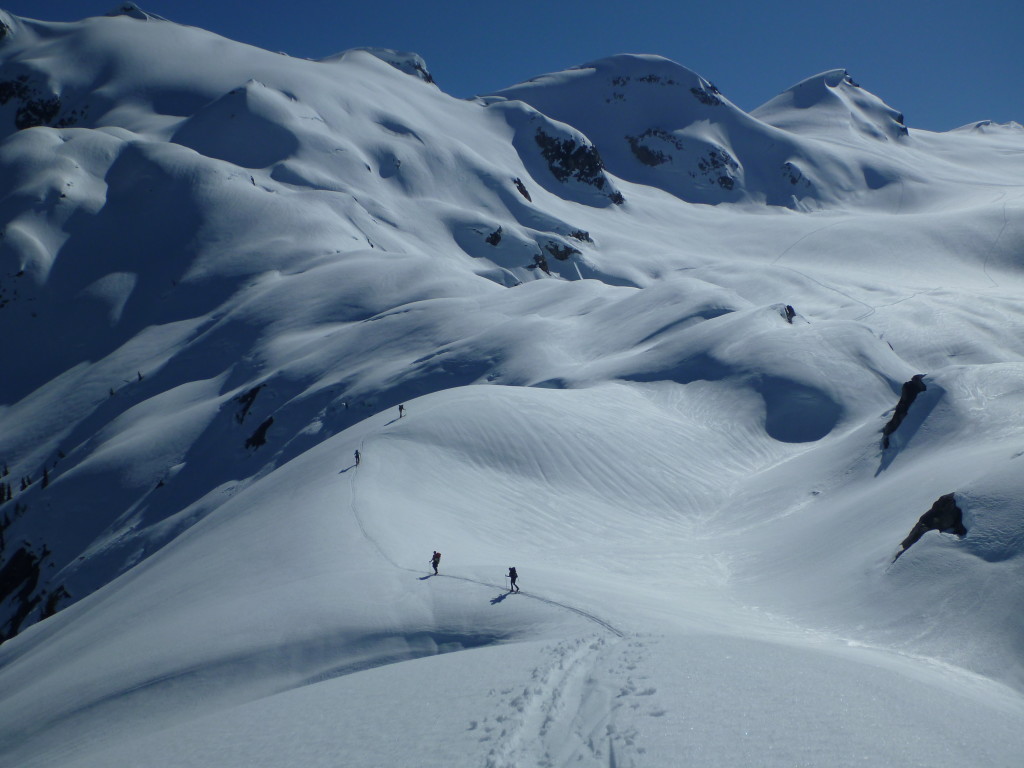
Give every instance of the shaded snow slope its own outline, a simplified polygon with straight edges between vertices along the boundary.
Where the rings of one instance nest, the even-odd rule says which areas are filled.
[[[0,15],[7,30],[0,42],[0,320],[5,356],[0,398],[0,756],[15,765],[138,765],[158,750],[167,765],[332,764],[343,751],[354,765],[590,765],[733,764],[1016,765],[1023,745],[1021,454],[1024,137],[1018,126],[976,125],[941,135],[903,128],[897,113],[837,69],[806,80],[748,115],[685,67],[657,56],[619,55],[467,101],[448,97],[416,54],[357,48],[320,61],[292,60],[131,8],[117,15],[58,25]],[[893,562],[900,543],[939,497],[953,493],[967,534],[930,530]],[[907,381],[922,373],[925,386],[883,448],[879,440]],[[518,567],[524,592],[507,596],[502,575]],[[439,577],[427,574],[431,550],[444,552]],[[954,713],[961,729],[928,730]]]

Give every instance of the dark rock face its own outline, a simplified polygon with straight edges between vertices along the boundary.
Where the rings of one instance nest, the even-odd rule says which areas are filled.
[[[536,254],[534,257],[534,263],[526,267],[529,269],[541,269],[544,273],[549,275],[551,274],[549,266],[547,261],[543,254]]]
[[[58,121],[62,106],[59,96],[47,92],[32,84],[28,76],[22,75],[12,79],[0,81],[0,105],[5,105],[12,100],[18,105],[14,117],[15,127],[19,130],[32,127],[53,125],[57,127],[69,127],[77,122],[78,114],[70,114]]]
[[[60,602],[71,598],[71,594],[69,593],[64,585],[60,585],[57,589],[48,596],[42,609],[41,616],[41,620],[56,614],[59,608]]]
[[[782,165],[782,174],[784,178],[788,179],[791,185],[796,185],[804,179],[802,172],[794,165],[788,161]]]
[[[899,426],[907,415],[910,406],[919,394],[927,389],[923,381],[924,374],[917,374],[902,385],[901,396],[899,401],[890,420],[883,428],[882,432],[883,436],[882,446],[886,450],[889,446],[889,437]]]
[[[8,620],[0,629],[0,642],[16,635],[20,629],[21,625],[39,602],[40,598],[32,595],[39,583],[42,559],[49,553],[44,549],[42,556],[38,556],[26,545],[21,545],[6,561],[0,569],[0,604],[5,604],[10,598],[12,609]]]
[[[677,150],[683,151],[684,147],[681,141],[668,132],[660,129],[649,129],[638,136],[625,136],[635,157],[642,163],[653,167],[672,161],[672,157],[664,152],[651,146],[643,141],[646,139],[655,138],[673,147]]]
[[[537,128],[534,139],[549,170],[558,182],[565,183],[571,180],[590,186],[602,193],[612,204],[621,205],[626,201],[621,193],[616,190],[606,175],[603,161],[596,147],[583,137],[560,137],[551,135],[542,128]]]
[[[544,244],[544,247],[555,259],[563,261],[568,260],[571,256],[580,255],[581,251],[568,245],[564,245],[554,241],[549,241]]]
[[[238,423],[242,423],[250,411],[260,391],[265,385],[261,384],[236,397],[235,401],[241,404],[241,408],[236,414],[236,419]]]
[[[273,417],[268,417],[265,421],[261,423],[254,433],[246,440],[245,448],[258,448],[266,443],[266,435],[268,430],[274,421]]]
[[[596,147],[588,144],[579,144],[571,139],[559,139],[546,133],[538,128],[535,139],[552,173],[558,180],[563,182],[571,178],[593,186],[600,190],[604,188],[606,181],[603,171],[605,167]]]
[[[720,91],[711,83],[702,82],[701,88],[694,87],[690,89],[691,94],[699,101],[706,106],[719,106],[723,103],[720,95]]]
[[[488,235],[485,241],[489,244],[493,246],[497,246],[500,242],[502,238],[502,228],[500,225],[495,231]]]
[[[905,119],[903,113],[899,113],[895,116],[894,121],[900,126],[899,130],[901,135],[905,136],[909,135],[909,130],[904,121]]]
[[[515,178],[513,182],[519,192],[528,202],[532,202],[532,198],[530,194],[523,183],[520,178]]]
[[[928,530],[938,530],[942,532],[955,534],[960,537],[967,535],[967,530],[963,524],[962,511],[955,502],[955,494],[951,493],[943,496],[936,500],[930,509],[922,515],[917,523],[901,544],[893,560],[894,561],[923,536]]]
[[[733,175],[739,168],[739,163],[725,150],[721,148],[710,151],[698,161],[697,167],[704,176],[709,177],[718,176],[715,180],[723,189],[732,190],[735,185],[735,179]]]

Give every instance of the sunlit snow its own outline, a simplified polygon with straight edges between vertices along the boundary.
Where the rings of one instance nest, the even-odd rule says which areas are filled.
[[[946,133],[923,132],[841,68],[813,76],[747,114],[702,76],[660,56],[618,55],[463,101],[447,95],[416,54],[365,48],[311,62],[253,48],[130,7],[72,24],[35,22],[0,11],[0,488],[0,764],[15,766],[780,766],[1019,766],[1024,752],[1024,429],[1024,128],[982,122]],[[894,559],[921,516],[952,492],[967,534],[930,530]],[[882,431],[915,374],[926,384],[882,448]],[[506,573],[514,565],[523,591],[509,595]]]

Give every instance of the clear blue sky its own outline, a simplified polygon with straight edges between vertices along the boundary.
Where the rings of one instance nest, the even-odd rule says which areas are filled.
[[[911,127],[943,131],[980,119],[1024,122],[1024,56],[1020,52],[1024,35],[1024,2],[1014,0],[856,0],[846,3],[804,0],[636,0],[632,2],[600,0],[526,0],[498,3],[485,0],[400,1],[290,0],[250,0],[230,3],[217,0],[151,0],[137,4],[147,11],[261,47],[315,59],[356,46],[379,46],[421,53],[442,90],[459,97],[489,92],[535,76],[620,52],[663,54],[711,80],[739,107],[750,110],[801,79],[832,68],[847,68],[859,84],[902,112]],[[23,17],[66,21],[104,13],[118,4],[112,0],[0,0],[0,7]]]

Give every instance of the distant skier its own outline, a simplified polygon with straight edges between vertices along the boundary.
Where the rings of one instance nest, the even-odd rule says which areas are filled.
[[[508,577],[510,580],[510,585],[509,592],[520,592],[519,588],[517,584],[518,575],[515,567],[510,567],[509,570]]]
[[[441,557],[441,553],[437,551],[434,551],[430,562],[433,568],[435,576],[438,574],[438,568]]]
[[[399,418],[402,418],[404,414],[404,410],[405,410],[404,404],[401,404],[398,406]]]
[[[354,458],[355,464],[357,467],[360,463],[361,457],[360,452],[358,449],[354,451]]]

